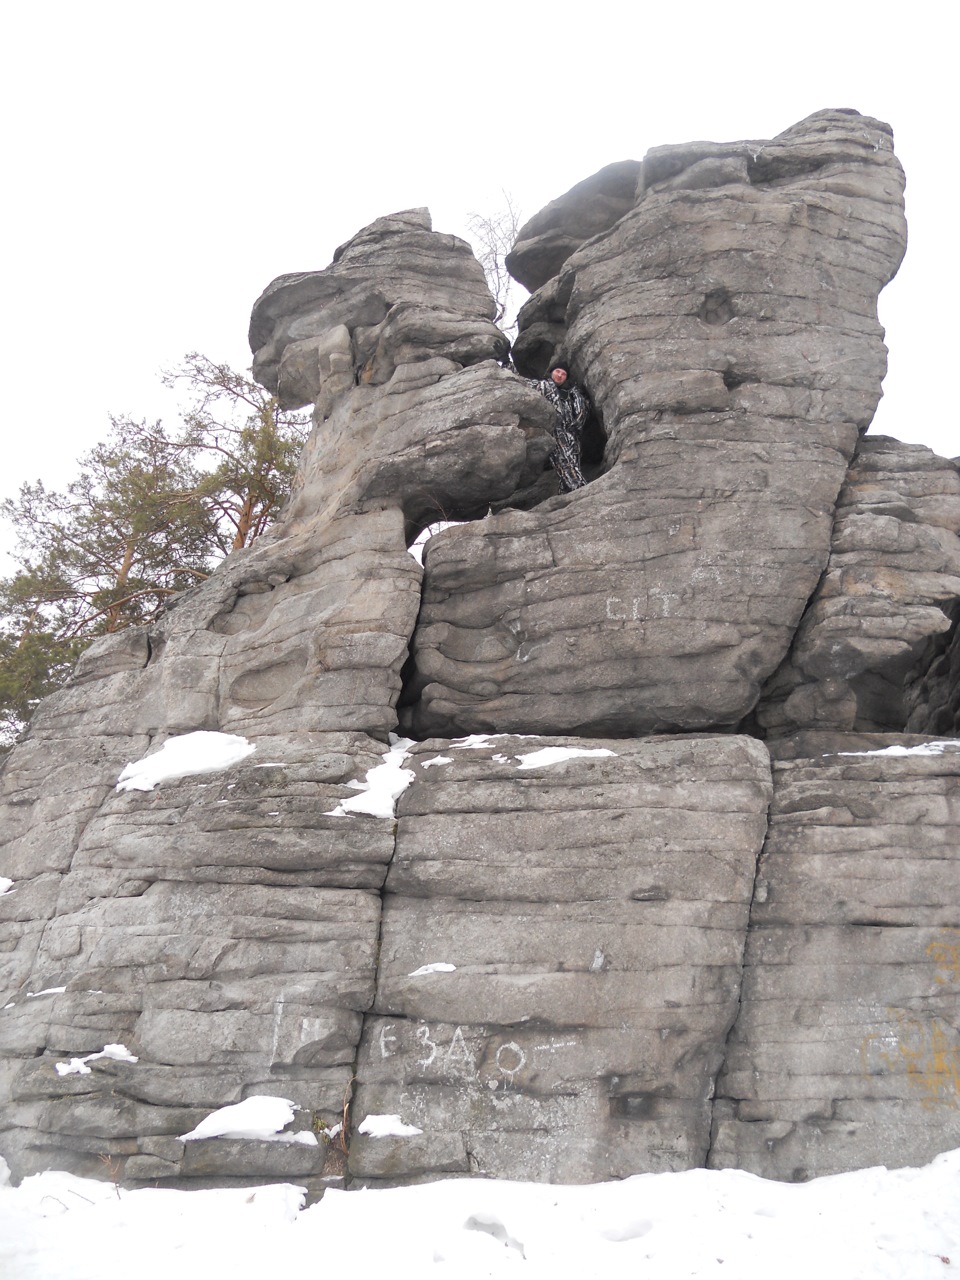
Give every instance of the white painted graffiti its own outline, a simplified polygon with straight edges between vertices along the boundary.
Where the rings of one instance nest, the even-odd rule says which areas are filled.
[[[495,1060],[497,1068],[503,1076],[510,1080],[522,1069],[526,1062],[526,1055],[516,1043],[511,1041],[500,1046],[496,1051]]]
[[[643,597],[633,597],[632,600],[619,597],[607,597],[606,602],[606,616],[608,620],[617,621],[637,621],[642,619],[644,615],[642,611]]]
[[[482,1073],[488,1088],[495,1089],[500,1085],[509,1086],[528,1063],[528,1052],[514,1040],[500,1042],[496,1048],[483,1036],[479,1045],[471,1045],[461,1025],[455,1026],[448,1040],[426,1023],[418,1023],[412,1028],[393,1022],[381,1025],[378,1034],[378,1042],[381,1059],[388,1059],[411,1049],[416,1055],[416,1065],[422,1071],[433,1070],[462,1076],[466,1074],[480,1081]],[[551,1050],[575,1043],[567,1040],[562,1046],[538,1045],[537,1050]]]

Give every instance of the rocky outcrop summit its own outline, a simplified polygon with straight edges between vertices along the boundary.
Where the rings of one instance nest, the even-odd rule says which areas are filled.
[[[899,265],[905,245],[901,174],[886,127],[863,118],[824,112],[769,142],[658,149],[643,162],[634,207],[572,254],[524,306],[516,349],[519,364],[540,348],[525,341],[549,320],[603,416],[608,442],[605,475],[583,490],[523,513],[506,512],[446,535],[428,553],[422,607],[413,642],[420,700],[411,722],[419,734],[491,730],[636,734],[736,727],[756,705],[761,686],[782,661],[828,558],[837,495],[859,439],[874,413],[886,360],[875,297]],[[520,232],[521,245],[532,243],[536,219]]]
[[[256,375],[287,405],[315,404],[314,425],[284,517],[148,628],[97,641],[4,763],[0,898],[0,1151],[17,1177],[49,1166],[139,1183],[199,1186],[289,1178],[310,1188],[406,1182],[449,1174],[577,1181],[707,1165],[794,1179],[880,1162],[921,1161],[960,1141],[958,781],[960,482],[956,465],[922,447],[864,435],[880,396],[886,356],[875,301],[904,254],[903,181],[888,125],[850,111],[820,111],[771,140],[665,147],[606,168],[556,199],[522,229],[509,263],[530,288],[511,367],[482,271],[465,242],[433,231],[425,209],[382,217],[343,246],[327,269],[282,276],[255,303],[250,330]],[[553,411],[530,384],[560,354],[591,396],[598,461],[585,488],[559,497],[549,465]],[[298,1107],[288,1132],[192,1136],[209,1112],[267,1093]],[[234,754],[117,787],[122,770],[199,732]],[[429,540],[422,569],[406,548],[439,519],[462,522]]]

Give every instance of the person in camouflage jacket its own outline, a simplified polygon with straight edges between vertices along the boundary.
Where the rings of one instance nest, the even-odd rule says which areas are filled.
[[[556,423],[554,429],[555,447],[550,456],[550,461],[558,475],[560,494],[567,493],[584,486],[586,482],[581,469],[582,432],[589,410],[588,401],[583,391],[570,380],[568,368],[559,361],[551,366],[546,379],[534,380],[533,385],[556,409]]]

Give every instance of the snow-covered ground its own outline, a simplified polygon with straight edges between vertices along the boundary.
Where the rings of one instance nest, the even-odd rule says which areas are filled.
[[[478,1180],[452,1180],[399,1190],[327,1192],[321,1202],[304,1210],[301,1190],[291,1185],[214,1191],[126,1190],[56,1172],[29,1178],[18,1188],[0,1185],[0,1275],[6,1280],[161,1280],[262,1280],[265,1276],[450,1277],[541,1277],[553,1280],[680,1280],[688,1276],[731,1280],[931,1280],[960,1272],[960,1155],[959,1151],[940,1156],[924,1169],[872,1169],[795,1185],[768,1182],[745,1173],[704,1171],[642,1176],[595,1186],[553,1186]]]

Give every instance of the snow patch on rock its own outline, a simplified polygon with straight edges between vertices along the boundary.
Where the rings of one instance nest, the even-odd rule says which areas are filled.
[[[392,1136],[397,1137],[404,1137],[417,1135],[423,1132],[420,1128],[404,1123],[398,1114],[386,1114],[382,1115],[368,1115],[358,1127],[358,1133],[377,1138]]]
[[[346,785],[359,789],[362,794],[340,801],[333,810],[325,811],[327,816],[346,816],[352,813],[363,813],[389,818],[395,816],[395,804],[398,797],[415,779],[416,775],[412,770],[403,768],[404,763],[410,754],[410,750],[415,744],[413,740],[390,734],[390,748],[383,756],[384,763],[367,771],[365,782],[353,780]]]
[[[158,751],[126,766],[119,776],[116,791],[136,790],[149,791],[162,782],[175,780],[188,776],[217,772],[237,764],[255,751],[256,747],[243,737],[211,731],[197,731],[167,739]]]

